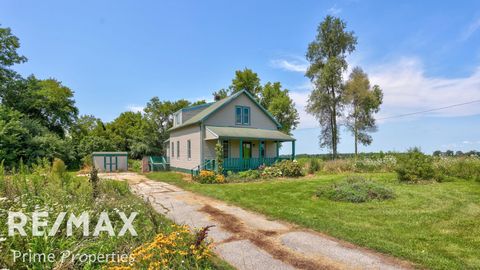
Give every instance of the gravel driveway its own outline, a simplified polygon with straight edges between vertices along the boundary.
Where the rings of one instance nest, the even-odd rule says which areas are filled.
[[[150,180],[142,175],[134,173],[116,173],[114,174],[99,174],[100,178],[105,178],[128,181],[134,193],[149,201],[155,210],[164,215],[178,224],[186,224],[192,229],[213,225],[209,232],[209,236],[214,244],[214,252],[237,269],[260,269],[265,270],[272,269],[412,269],[412,264],[373,251],[358,247],[352,244],[284,222],[270,220],[264,216],[223,202],[187,191],[173,185],[157,181]]]

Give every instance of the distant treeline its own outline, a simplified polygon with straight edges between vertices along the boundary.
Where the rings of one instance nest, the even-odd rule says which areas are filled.
[[[473,156],[480,157],[480,151],[472,150],[467,152],[447,150],[443,151],[438,150],[433,152],[432,156]],[[391,151],[385,152],[381,151],[379,152],[359,153],[357,158],[381,158],[387,155],[392,155],[396,156],[406,154],[403,152],[395,152]],[[324,154],[297,154],[295,158],[315,158],[323,160],[328,160],[332,159],[332,155],[328,153]],[[354,158],[356,154],[352,153],[338,153],[337,158],[341,159]],[[282,155],[282,157],[290,157],[287,155]]]

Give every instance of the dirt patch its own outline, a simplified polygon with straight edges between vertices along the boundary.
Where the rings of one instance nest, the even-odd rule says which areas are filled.
[[[254,231],[248,230],[242,221],[236,217],[220,210],[209,205],[206,205],[199,210],[210,215],[221,224],[222,228],[237,235],[228,241],[243,239],[251,241],[252,243],[266,251],[276,259],[280,260],[293,266],[300,269],[310,270],[327,269],[338,269],[331,264],[331,263],[310,259],[296,253],[288,249],[277,242],[273,236],[277,235],[277,232],[273,231]]]

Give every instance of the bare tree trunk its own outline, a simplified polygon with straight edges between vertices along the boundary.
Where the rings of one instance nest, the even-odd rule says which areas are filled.
[[[336,113],[336,107],[335,92],[333,86],[331,90],[332,92],[332,100],[333,102],[331,120],[332,118],[332,147],[333,159],[336,159],[337,157],[337,132]]]

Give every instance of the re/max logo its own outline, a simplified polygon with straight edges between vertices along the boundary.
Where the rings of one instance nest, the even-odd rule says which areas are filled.
[[[49,227],[48,221],[49,213],[47,212],[33,212],[31,216],[31,228],[32,236],[55,236],[62,225],[67,215],[67,212],[60,212],[49,230],[45,229]],[[73,214],[69,215],[66,221],[66,236],[72,236],[74,228],[82,228],[84,236],[90,236],[90,214],[84,211],[81,215],[77,216]],[[28,220],[28,216],[21,212],[10,212],[9,210],[7,223],[8,229],[8,236],[13,236],[17,233],[23,236],[27,236],[25,229]],[[101,212],[93,231],[92,236],[97,236],[102,232],[106,232],[110,236],[116,236],[111,222],[107,212]],[[118,233],[117,236],[124,236],[127,231],[133,236],[137,236],[137,233],[133,226],[133,222],[138,213],[133,211],[128,218],[123,211],[116,214],[118,214],[123,223],[123,226]]]

